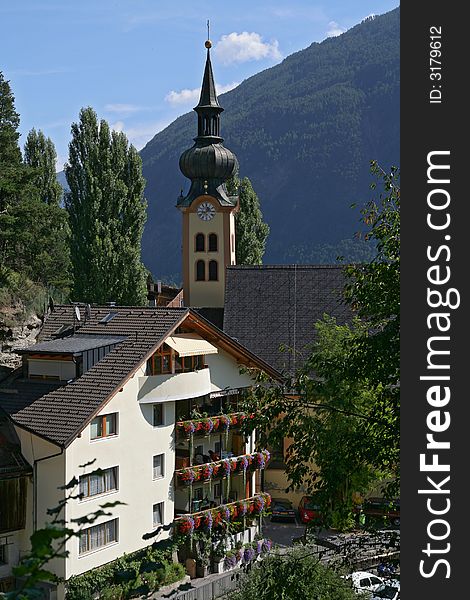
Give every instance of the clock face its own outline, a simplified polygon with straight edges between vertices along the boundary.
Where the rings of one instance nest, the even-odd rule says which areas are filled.
[[[197,209],[197,214],[201,220],[206,221],[208,221],[212,219],[215,215],[215,209],[213,205],[209,202],[205,201],[200,204]]]

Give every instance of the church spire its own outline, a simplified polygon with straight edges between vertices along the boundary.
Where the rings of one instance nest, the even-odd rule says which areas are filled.
[[[220,115],[224,110],[218,102],[212,68],[210,54],[211,42],[208,38],[205,43],[207,53],[199,103],[194,109],[198,117],[197,135],[194,139],[195,144],[190,148],[182,153],[179,163],[181,172],[191,181],[191,186],[187,195],[178,197],[177,206],[183,208],[190,206],[199,196],[208,194],[213,196],[221,206],[233,207],[237,206],[238,198],[229,196],[224,183],[238,171],[238,162],[235,155],[222,145],[223,139],[220,135]]]
[[[210,56],[210,49],[212,44],[209,39],[204,43],[207,50],[207,55],[199,103],[194,109],[198,115],[198,138],[203,137],[207,137],[220,138],[216,141],[223,141],[220,137],[220,113],[224,110],[219,104],[217,97],[212,68]]]

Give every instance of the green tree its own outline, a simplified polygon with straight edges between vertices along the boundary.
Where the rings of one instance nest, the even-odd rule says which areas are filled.
[[[274,553],[267,556],[260,564],[256,564],[241,580],[238,589],[228,595],[229,600],[301,600],[354,600],[357,596],[350,586],[334,571],[321,564],[314,555],[313,549],[307,546],[288,550],[284,555]]]
[[[269,227],[263,220],[259,199],[251,184],[250,180],[246,177],[241,180],[237,177],[233,177],[228,183],[228,189],[231,194],[235,194],[238,189],[240,209],[235,217],[236,231],[236,263],[242,265],[260,265],[265,251],[266,241],[270,231]]]
[[[18,179],[18,175],[22,167],[22,161],[21,152],[18,144],[19,136],[18,128],[20,121],[19,114],[16,112],[14,104],[14,97],[9,84],[5,79],[2,72],[0,70],[0,215],[6,208],[7,201],[16,191]]]
[[[249,422],[251,427],[258,426],[260,444],[278,443],[287,437],[292,441],[286,453],[286,470],[291,487],[303,485],[311,492],[316,491],[324,514],[334,526],[345,527],[350,526],[354,492],[365,493],[374,482],[387,481],[390,494],[396,493],[399,479],[399,190],[397,169],[385,174],[374,162],[371,171],[383,181],[384,191],[379,202],[371,201],[363,209],[363,218],[369,229],[367,239],[376,246],[377,257],[369,263],[346,267],[347,281],[344,292],[345,300],[358,315],[349,325],[339,326],[328,315],[316,325],[316,341],[304,365],[288,384],[289,394],[279,386],[259,386],[249,401],[248,409],[256,412],[258,416]]]
[[[24,149],[24,163],[36,170],[36,178],[35,180],[37,191],[41,200],[47,204],[59,205],[62,195],[62,188],[57,180],[56,173],[56,162],[57,156],[54,144],[50,138],[46,138],[42,131],[37,131],[33,128],[28,134]]]
[[[146,204],[143,196],[145,181],[143,177],[141,160],[135,148],[129,144],[124,133],[111,131],[106,121],[99,122],[93,109],[89,107],[81,110],[79,122],[72,124],[72,140],[69,146],[69,162],[65,166],[65,172],[70,191],[65,194],[65,203],[69,216],[71,231],[71,251],[74,283],[73,298],[80,301],[101,303],[112,301],[125,305],[146,304],[146,270],[141,261],[141,239],[146,218]]]

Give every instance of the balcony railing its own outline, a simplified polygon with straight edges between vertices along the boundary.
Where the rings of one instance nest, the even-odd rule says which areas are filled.
[[[241,473],[258,469],[264,469],[267,463],[270,459],[270,454],[268,450],[246,454],[200,465],[196,465],[175,471],[176,483],[188,485],[198,482],[207,482],[211,480],[223,478],[237,473]]]
[[[266,513],[271,503],[271,496],[266,493],[259,493],[249,498],[226,504],[213,508],[195,513],[184,515],[175,519],[173,523],[173,534],[190,535],[195,531],[205,531],[209,532],[216,526],[225,526],[229,523],[243,522],[243,519],[252,517],[261,516]]]
[[[178,436],[189,437],[192,435],[197,436],[206,436],[212,433],[225,433],[232,429],[240,429],[246,420],[254,417],[254,415],[241,412],[234,412],[236,413],[225,414],[202,418],[179,421],[176,424],[176,431]]]

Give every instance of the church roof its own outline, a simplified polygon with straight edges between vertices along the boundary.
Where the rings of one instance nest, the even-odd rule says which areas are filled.
[[[216,108],[223,110],[218,101],[214,80],[210,56],[210,51],[208,47],[207,51],[207,55],[204,73],[201,91],[199,102],[197,106],[194,110],[198,108]]]
[[[324,265],[282,265],[278,266],[227,266],[224,314],[224,331],[280,372],[292,373],[300,366],[316,336],[314,325],[325,313],[336,318],[339,324],[343,324],[351,319],[352,315],[350,308],[343,303],[341,294],[345,283],[344,267]],[[287,348],[284,352],[280,351],[281,346]],[[296,349],[294,353],[287,349]]]

